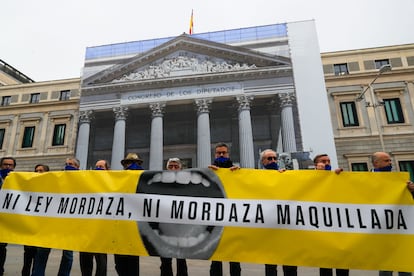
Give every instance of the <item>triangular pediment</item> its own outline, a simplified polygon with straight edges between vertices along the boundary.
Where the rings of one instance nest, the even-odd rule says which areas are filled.
[[[163,44],[148,51],[135,56],[121,64],[108,68],[89,77],[83,81],[83,85],[97,85],[128,82],[144,80],[160,80],[177,77],[208,74],[224,72],[233,72],[249,70],[254,70],[263,67],[280,67],[291,66],[289,58],[277,56],[273,56],[244,48],[225,44],[218,43],[196,38],[183,34]]]

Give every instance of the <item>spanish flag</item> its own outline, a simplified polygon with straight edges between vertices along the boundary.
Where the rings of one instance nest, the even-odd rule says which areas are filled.
[[[191,15],[190,19],[189,34],[192,35],[193,33],[193,9]]]

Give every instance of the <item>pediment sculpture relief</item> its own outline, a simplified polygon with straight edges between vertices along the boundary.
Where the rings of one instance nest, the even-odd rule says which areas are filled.
[[[252,65],[236,63],[232,63],[222,60],[214,60],[207,57],[200,59],[200,58],[184,56],[175,56],[163,60],[158,64],[150,65],[145,68],[140,68],[137,70],[124,75],[120,78],[114,80],[111,82],[121,82],[135,80],[153,79],[178,76],[196,74],[234,71],[252,69],[257,68],[254,64]]]

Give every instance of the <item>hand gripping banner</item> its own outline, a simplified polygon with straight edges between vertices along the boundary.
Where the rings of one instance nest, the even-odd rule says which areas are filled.
[[[406,186],[409,175],[404,173],[343,172],[338,175],[333,172],[311,170],[278,172],[271,170],[242,169],[235,171],[227,170],[192,169],[179,171],[73,171],[37,173],[11,172],[0,191],[0,242],[20,244],[87,252],[97,252],[147,256],[157,256],[322,267],[380,270],[414,271],[414,263],[411,256],[414,249],[414,201]]]

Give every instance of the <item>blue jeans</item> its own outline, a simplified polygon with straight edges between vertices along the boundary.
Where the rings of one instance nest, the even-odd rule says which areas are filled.
[[[45,276],[46,265],[51,248],[38,248],[35,258],[33,268],[32,276]],[[71,251],[63,250],[60,264],[58,274],[58,276],[69,276],[70,274],[71,269],[73,261],[73,251]]]

